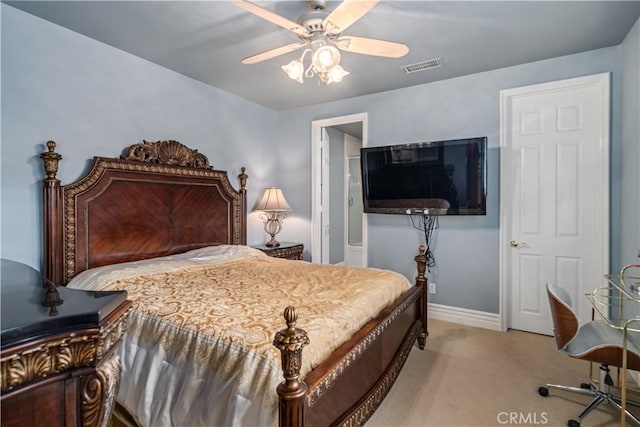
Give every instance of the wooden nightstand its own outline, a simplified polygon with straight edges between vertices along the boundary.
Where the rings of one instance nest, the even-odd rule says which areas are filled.
[[[125,331],[131,304],[125,291],[93,292],[44,285],[41,274],[27,265],[2,259],[2,298],[0,362],[2,375],[1,404],[1,424],[8,426],[103,426],[107,424],[117,395],[120,376],[120,361],[115,349]]]
[[[283,258],[294,260],[301,260],[304,258],[302,256],[304,248],[303,244],[286,242],[281,242],[279,247],[267,247],[263,245],[255,246],[253,247],[262,251],[266,254],[272,257]]]

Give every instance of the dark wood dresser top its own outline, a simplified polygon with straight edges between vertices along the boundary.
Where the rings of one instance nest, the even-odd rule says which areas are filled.
[[[0,266],[1,313],[0,317],[1,333],[0,339],[2,349],[45,336],[49,336],[71,330],[91,328],[98,328],[108,315],[126,301],[126,291],[114,291],[100,292],[69,289],[61,286],[55,288],[62,303],[53,308],[43,304],[49,288],[38,271],[24,264],[3,259]]]
[[[45,425],[54,427],[71,426],[100,427],[107,425],[117,395],[121,369],[120,360],[115,350],[125,332],[131,304],[125,291],[103,292],[84,291],[57,287],[48,281],[44,282],[40,273],[31,267],[14,261],[2,260],[0,265],[1,321],[0,369],[2,373],[0,395],[0,425],[7,426],[34,427]]]

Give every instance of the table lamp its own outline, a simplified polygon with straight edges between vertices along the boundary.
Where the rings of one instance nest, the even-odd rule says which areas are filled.
[[[275,239],[275,235],[281,231],[282,225],[282,221],[287,217],[285,212],[292,211],[284,197],[281,189],[274,187],[270,187],[265,190],[261,199],[253,211],[262,211],[260,217],[264,223],[264,231],[271,236],[271,240],[264,245],[268,247],[277,247],[281,244]]]

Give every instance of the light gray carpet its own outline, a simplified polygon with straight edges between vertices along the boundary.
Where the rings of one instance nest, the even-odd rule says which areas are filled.
[[[566,426],[568,419],[575,418],[592,398],[571,393],[551,390],[549,397],[541,397],[537,391],[539,386],[549,383],[577,386],[589,378],[589,363],[571,358],[556,350],[555,343],[552,337],[516,331],[498,332],[434,320],[430,320],[426,350],[413,349],[399,377],[383,403],[367,423],[365,427],[456,426],[472,427],[477,426],[525,425]],[[610,405],[600,405],[583,420],[582,427],[594,426],[599,427],[620,425],[619,411]]]

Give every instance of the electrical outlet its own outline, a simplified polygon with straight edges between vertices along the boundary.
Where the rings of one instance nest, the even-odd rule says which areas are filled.
[[[430,282],[429,285],[429,293],[432,294],[436,294],[436,283],[434,282]]]

